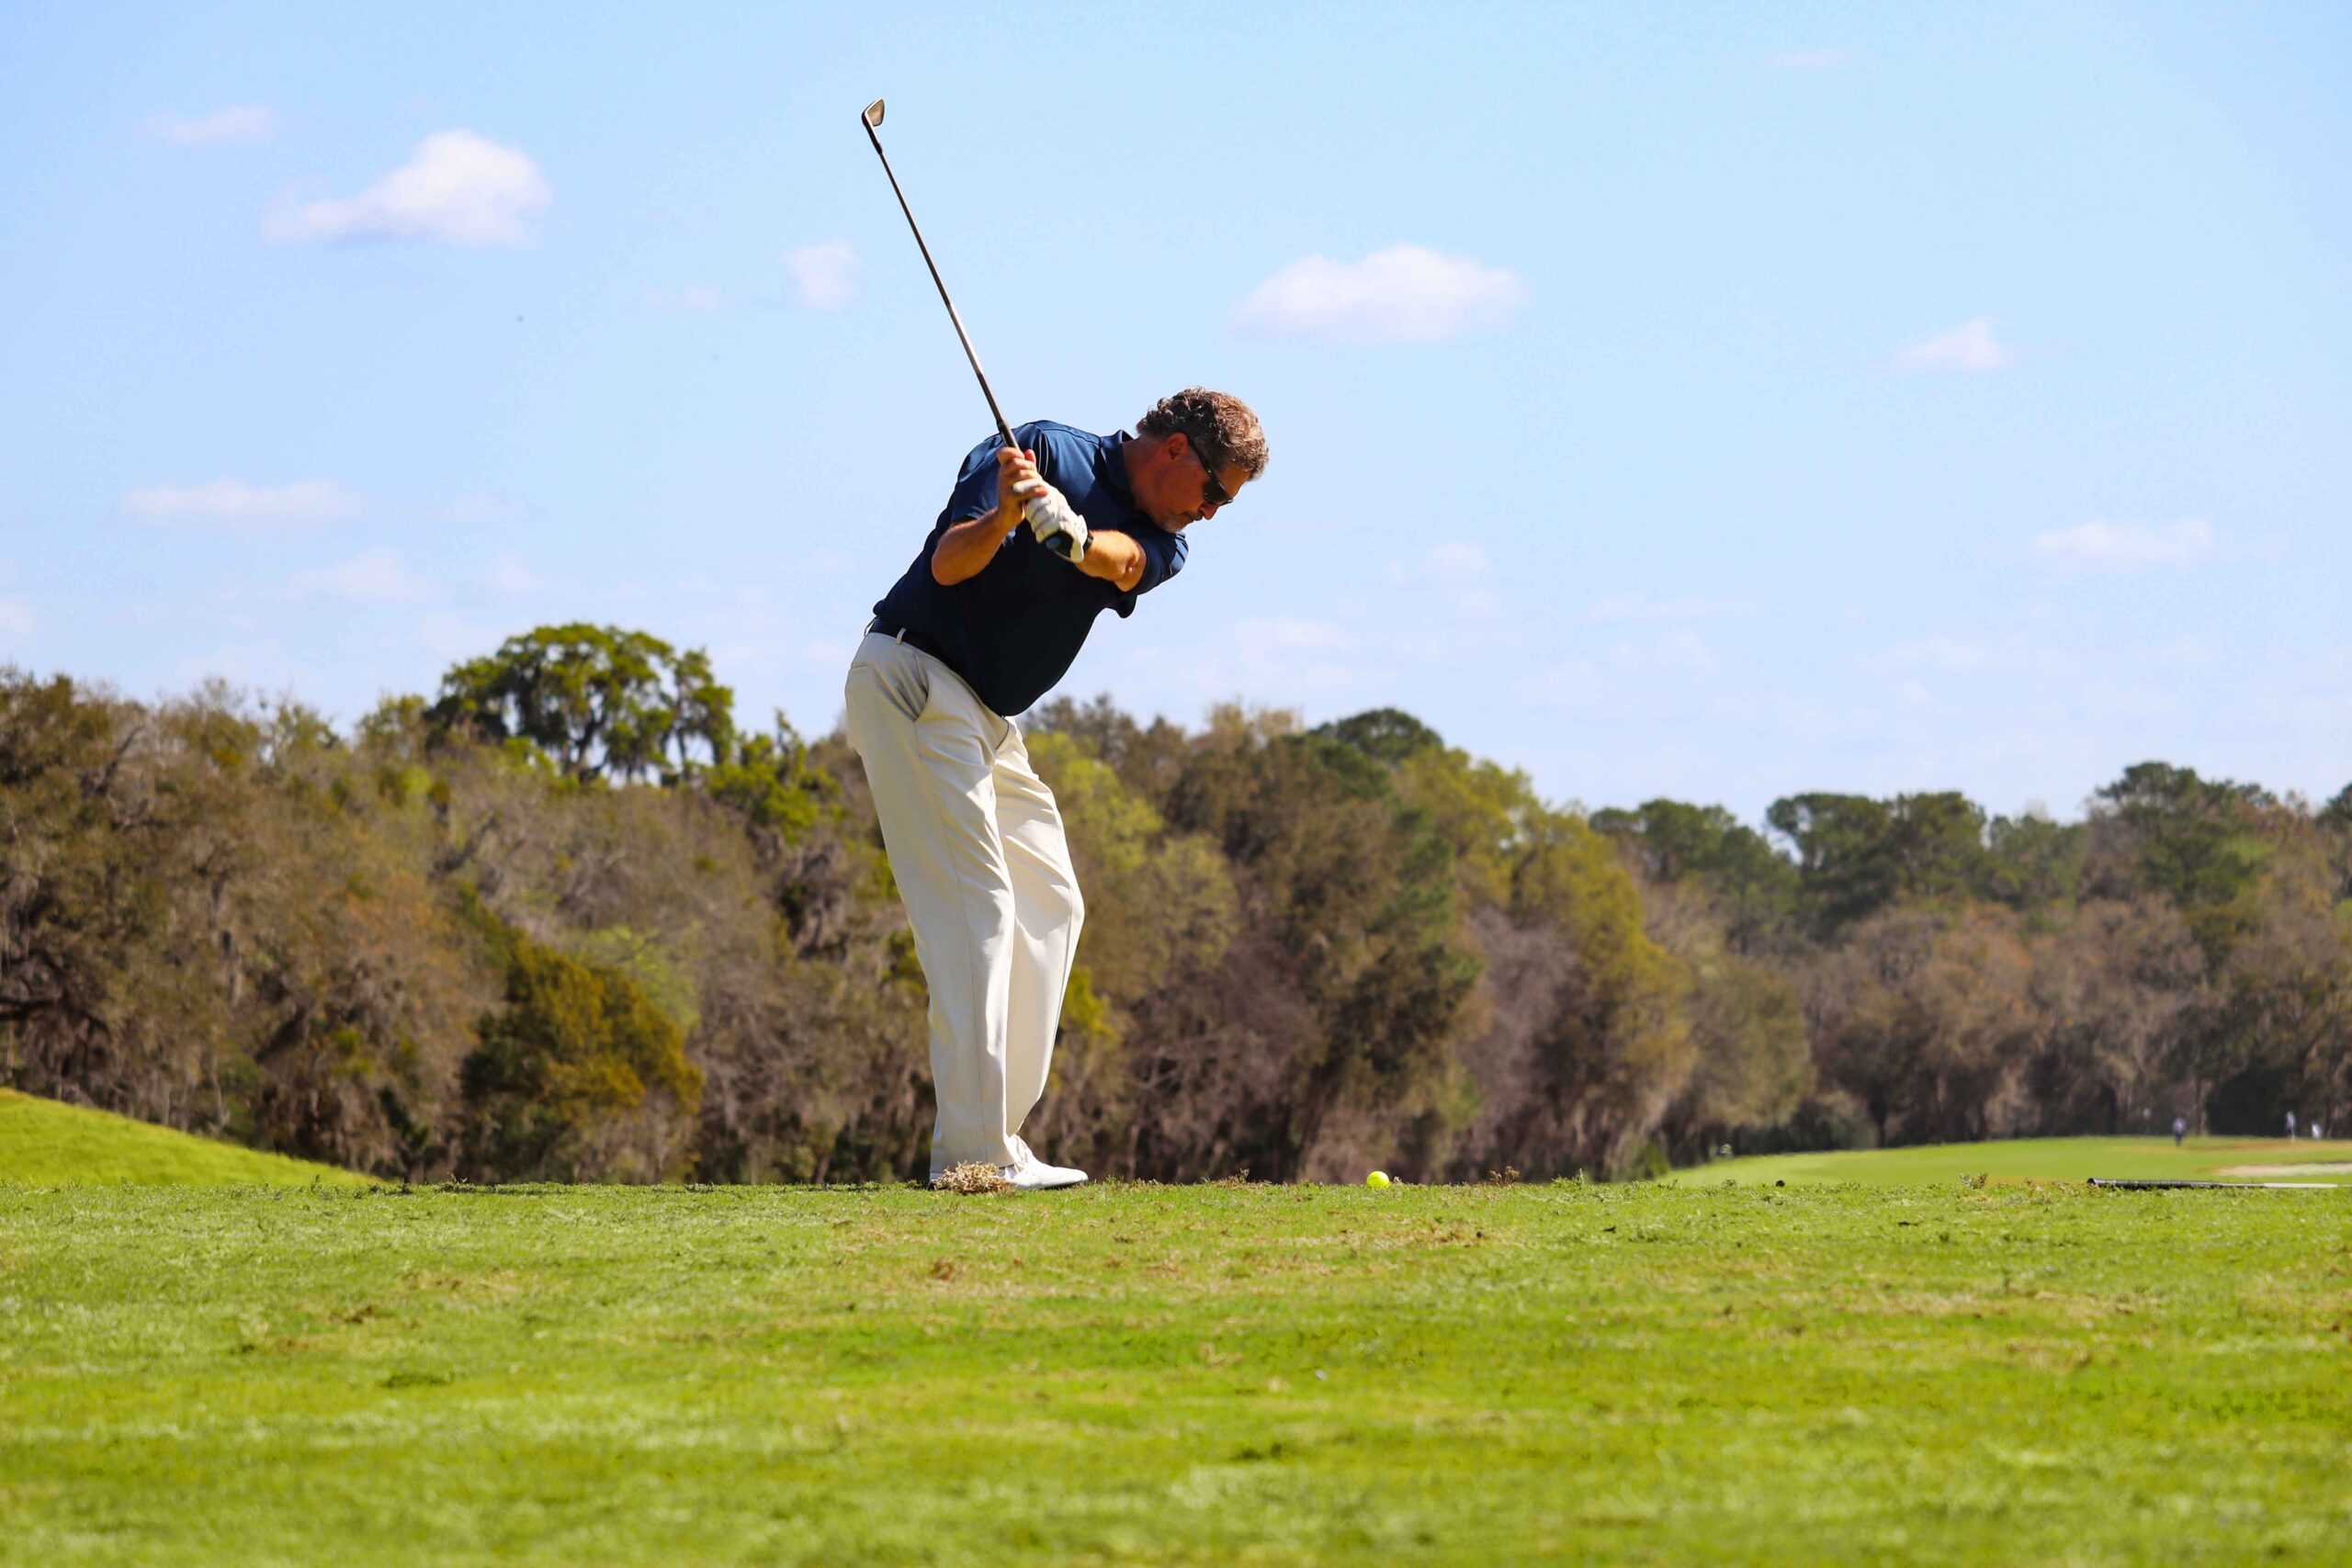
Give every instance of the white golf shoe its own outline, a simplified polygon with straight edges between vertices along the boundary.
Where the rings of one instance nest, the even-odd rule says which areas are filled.
[[[1003,1168],[1005,1177],[1017,1189],[1024,1190],[1042,1190],[1072,1187],[1088,1182],[1089,1177],[1083,1170],[1047,1164],[1036,1156],[1024,1141],[1015,1135],[1010,1141],[1016,1157],[1013,1164]]]
[[[1076,1168],[1053,1166],[1038,1158],[1023,1139],[1015,1135],[1009,1140],[1015,1156],[1013,1163],[997,1168],[1001,1178],[1017,1190],[1046,1190],[1078,1186],[1090,1180],[1087,1173]],[[947,1172],[935,1168],[931,1173],[931,1184],[935,1187],[940,1186]]]

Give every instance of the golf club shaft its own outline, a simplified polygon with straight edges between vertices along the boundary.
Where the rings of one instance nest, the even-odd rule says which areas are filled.
[[[1017,449],[1012,429],[993,394],[968,334],[946,288],[901,188],[880,143],[872,119],[862,114],[861,122],[883,166],[959,338],[966,354],[989,407],[1004,446]]]

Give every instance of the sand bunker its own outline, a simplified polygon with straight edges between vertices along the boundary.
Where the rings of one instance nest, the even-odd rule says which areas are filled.
[[[2275,1178],[2309,1176],[2317,1177],[2352,1174],[2352,1162],[2323,1163],[2314,1162],[2300,1164],[2240,1165],[2223,1168],[2219,1174],[2230,1178]]]

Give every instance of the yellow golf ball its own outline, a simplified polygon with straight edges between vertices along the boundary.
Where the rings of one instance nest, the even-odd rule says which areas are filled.
[[[1374,1170],[1369,1174],[1365,1179],[1365,1186],[1374,1189],[1385,1189],[1391,1185],[1390,1179],[1385,1172]]]

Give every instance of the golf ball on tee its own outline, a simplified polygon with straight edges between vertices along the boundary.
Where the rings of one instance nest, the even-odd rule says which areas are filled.
[[[1390,1186],[1390,1179],[1385,1172],[1374,1170],[1369,1174],[1365,1179],[1365,1186],[1374,1189],[1385,1189]]]

